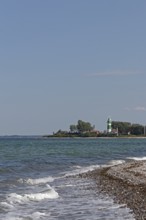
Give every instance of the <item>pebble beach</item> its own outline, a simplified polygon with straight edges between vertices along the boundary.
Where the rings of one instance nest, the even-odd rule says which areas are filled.
[[[86,178],[91,178],[95,180],[97,185],[97,191],[101,193],[106,194],[112,197],[116,204],[117,203],[122,204],[129,208],[133,212],[135,220],[142,220],[146,219],[146,161],[130,161],[115,166],[97,169],[93,171],[91,171],[85,174],[85,173],[80,175],[81,177]]]

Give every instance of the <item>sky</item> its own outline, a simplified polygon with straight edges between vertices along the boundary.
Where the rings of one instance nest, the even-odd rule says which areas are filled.
[[[141,124],[146,126],[146,30],[145,26],[146,22],[146,0],[139,0],[62,0],[27,0],[23,1],[17,0],[2,0],[0,3],[0,135],[38,135],[51,134],[59,130],[69,130],[70,124],[77,124],[78,119],[94,124],[96,129],[101,131],[106,129],[106,123],[108,116],[114,121],[121,121]]]

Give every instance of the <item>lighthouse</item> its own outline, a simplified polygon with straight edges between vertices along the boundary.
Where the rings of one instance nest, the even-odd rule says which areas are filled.
[[[112,129],[112,122],[111,118],[108,118],[107,123],[107,133],[111,133]]]

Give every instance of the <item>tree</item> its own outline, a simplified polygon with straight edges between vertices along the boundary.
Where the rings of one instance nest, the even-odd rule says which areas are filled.
[[[121,134],[128,134],[129,130],[130,132],[131,127],[131,123],[128,122],[114,121],[112,123],[112,129],[117,129],[118,127],[118,132]]]
[[[89,132],[93,130],[93,128],[89,122],[85,122],[81,120],[78,120],[77,129],[79,133]]]
[[[133,135],[140,135],[144,134],[144,126],[139,124],[132,124],[128,122],[113,121],[112,123],[112,127],[113,129],[117,129],[118,127],[119,134],[128,134],[129,132]]]
[[[140,135],[144,134],[144,126],[143,126],[139,124],[132,124],[131,129],[131,134],[136,135]]]
[[[73,133],[77,132],[77,125],[70,125],[70,132]]]

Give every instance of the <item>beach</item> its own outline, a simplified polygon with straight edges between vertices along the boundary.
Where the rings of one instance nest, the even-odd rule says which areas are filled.
[[[0,137],[0,172],[1,176],[0,183],[0,210],[0,220],[18,220],[27,219],[34,220],[38,219],[47,220],[54,220],[58,219],[65,220],[72,219],[89,220],[126,220],[145,219],[145,173],[145,161],[140,161],[146,159],[146,139],[101,139],[85,139],[87,138],[72,139],[31,137]]]
[[[135,219],[137,220],[141,220],[146,219],[146,161],[130,161],[114,166],[97,169],[93,171],[81,175],[82,177],[87,178],[92,178],[96,181],[97,187],[97,191],[101,193],[106,194],[112,197],[116,203],[122,204],[131,209],[131,210],[134,214]]]

